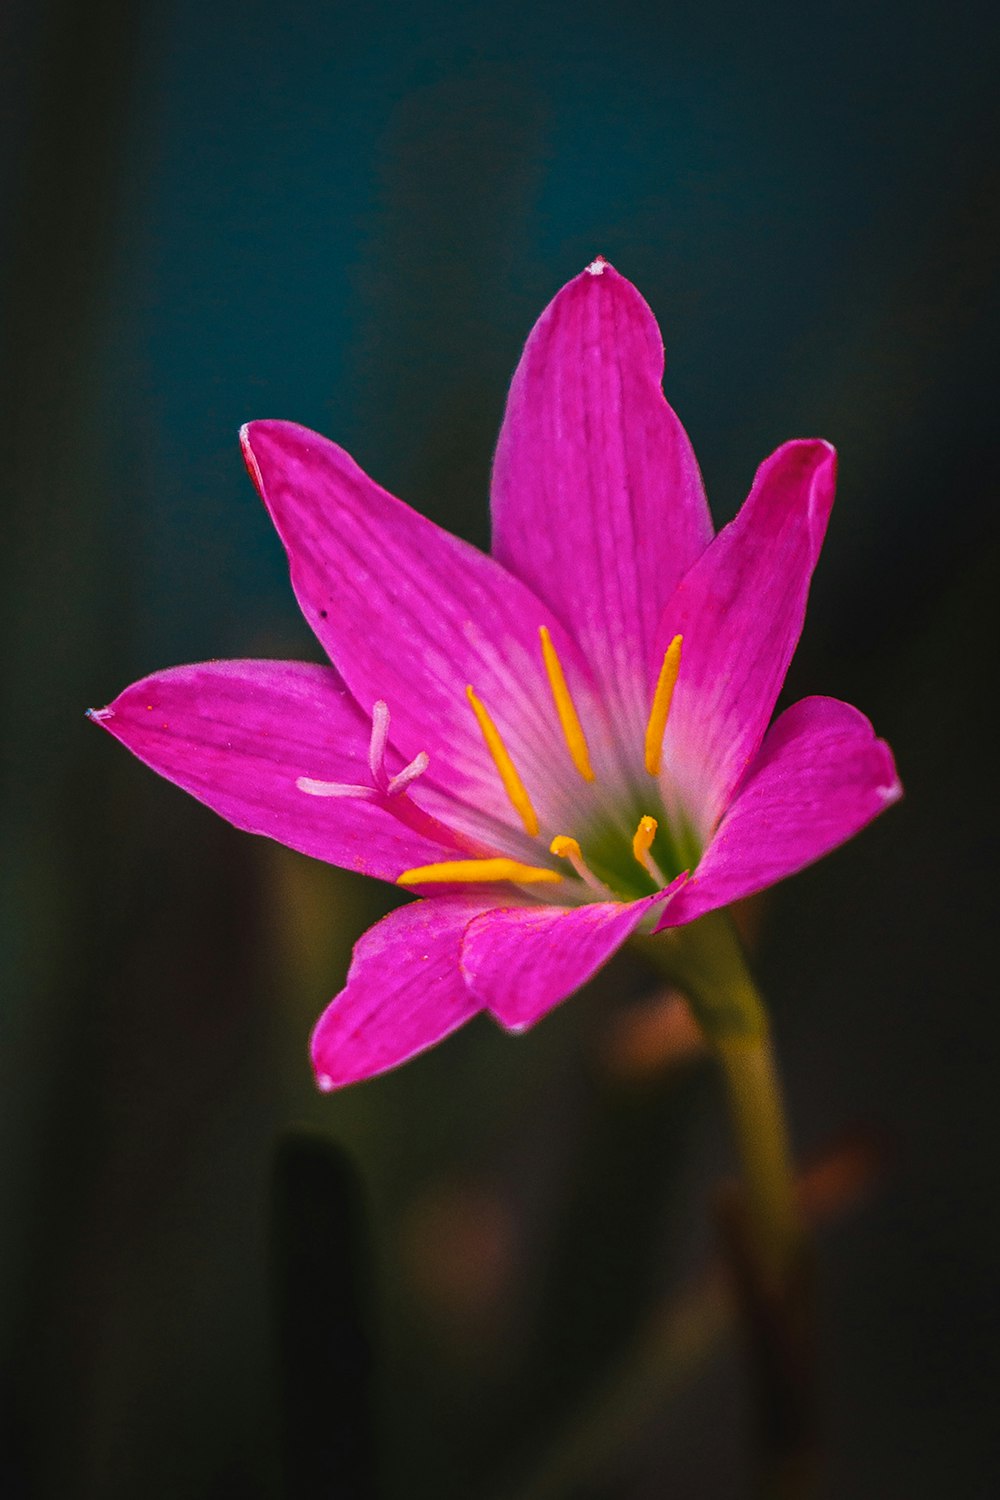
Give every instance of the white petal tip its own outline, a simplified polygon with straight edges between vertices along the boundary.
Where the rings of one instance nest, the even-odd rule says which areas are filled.
[[[893,804],[901,798],[903,794],[903,789],[901,784],[898,780],[890,785],[876,787],[876,793],[881,799],[886,806]]]
[[[609,263],[603,255],[598,255],[592,262],[587,265],[585,269],[586,273],[595,276],[602,276]]]
[[[329,1093],[333,1091],[336,1086],[333,1078],[329,1075],[325,1073],[318,1073],[316,1076],[316,1083],[319,1090],[324,1093]]]
[[[86,717],[96,723],[102,723],[114,717],[114,709],[110,707],[105,707],[98,709],[88,709],[86,712]]]

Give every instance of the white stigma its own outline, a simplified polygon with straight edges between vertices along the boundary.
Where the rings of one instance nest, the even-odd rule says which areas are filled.
[[[309,795],[330,798],[352,798],[373,801],[383,798],[395,798],[405,793],[411,783],[428,769],[429,758],[423,750],[396,775],[390,777],[385,764],[385,760],[390,722],[389,708],[384,700],[378,700],[373,706],[368,762],[373,784],[369,786],[326,781],[303,776],[296,779],[296,787]]]
[[[389,709],[384,700],[378,700],[372,707],[372,725],[369,748],[369,765],[375,786],[381,791],[387,791],[389,784],[389,778],[385,766],[385,755],[390,719]]]
[[[299,790],[312,796],[327,797],[360,798],[366,800],[375,800],[379,794],[375,788],[367,786],[324,781],[302,776],[296,779],[295,785]]]
[[[392,796],[398,795],[405,791],[414,780],[425,772],[429,763],[429,758],[426,752],[421,751],[407,766],[389,781],[386,790],[387,795]]]

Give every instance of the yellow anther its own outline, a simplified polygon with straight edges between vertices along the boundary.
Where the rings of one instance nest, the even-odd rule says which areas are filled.
[[[569,753],[580,775],[587,781],[594,781],[594,773],[590,762],[587,742],[566,681],[562,666],[546,626],[541,626],[539,631],[544,661],[555,705]]]
[[[650,852],[658,829],[657,820],[650,816],[641,817],[632,841],[632,851],[636,860],[646,871],[658,886],[664,886],[668,883],[662,871]]]
[[[582,881],[604,900],[613,899],[612,893],[590,870],[583,856],[579,842],[570,836],[558,835],[552,840],[549,852],[568,861]]]
[[[632,841],[633,855],[639,863],[643,863],[650,850],[658,828],[657,820],[649,816],[643,816],[640,820]]]
[[[485,883],[509,881],[519,884],[559,883],[564,878],[556,871],[548,868],[526,865],[507,857],[443,862],[407,870],[398,877],[396,883],[403,887],[444,883]]]
[[[497,728],[485,707],[478,698],[472,687],[467,686],[467,695],[489,751],[496,765],[505,790],[529,835],[537,836],[539,829],[538,819],[528,794]]]
[[[661,667],[647,726],[645,740],[645,766],[650,775],[657,776],[661,770],[663,740],[672,699],[680,667],[682,636],[676,634],[667,649]]]

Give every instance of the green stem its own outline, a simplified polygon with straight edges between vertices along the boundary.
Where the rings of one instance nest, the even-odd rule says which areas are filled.
[[[772,1286],[782,1286],[802,1252],[804,1235],[795,1199],[794,1184],[782,1100],[769,1035],[760,1036],[716,1039],[715,1048],[723,1069],[736,1142],[742,1162],[749,1222],[761,1273]]]
[[[795,1198],[794,1181],[781,1091],[772,1049],[766,1009],[749,972],[740,942],[727,914],[717,911],[687,926],[640,940],[644,952],[662,973],[686,993],[695,1016],[722,1069],[743,1176],[748,1220],[758,1272],[772,1288],[780,1287],[797,1262],[804,1244],[804,1233]]]
[[[784,1111],[765,1007],[750,975],[737,935],[726,913],[713,913],[686,927],[641,940],[641,946],[660,971],[687,994],[692,1010],[721,1066],[742,1170],[743,1190],[739,1204],[729,1200],[722,1218],[755,1374],[757,1416],[759,1500],[800,1500],[811,1491],[815,1456],[813,1326],[809,1243],[798,1207]]]

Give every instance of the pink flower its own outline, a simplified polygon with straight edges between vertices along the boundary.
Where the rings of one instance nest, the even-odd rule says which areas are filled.
[[[286,547],[297,599],[333,666],[246,660],[174,668],[139,681],[93,717],[148,764],[239,826],[321,859],[408,887],[422,896],[383,919],[358,941],[346,986],[317,1023],[311,1050],[320,1087],[333,1088],[386,1070],[431,1045],[484,1008],[512,1031],[526,1028],[586,981],[634,932],[684,924],[793,873],[850,837],[901,794],[890,751],[856,708],[821,696],[797,702],[767,728],[803,623],[807,594],[834,494],[835,451],[819,439],[788,442],[763,463],[738,518],[714,536],[698,467],[684,430],[662,396],[663,346],[654,318],[636,290],[601,259],[561,290],[533,330],[513,381],[493,468],[493,558],[452,537],[381,489],[335,444],[290,422],[255,421],[241,433],[248,468]]]

